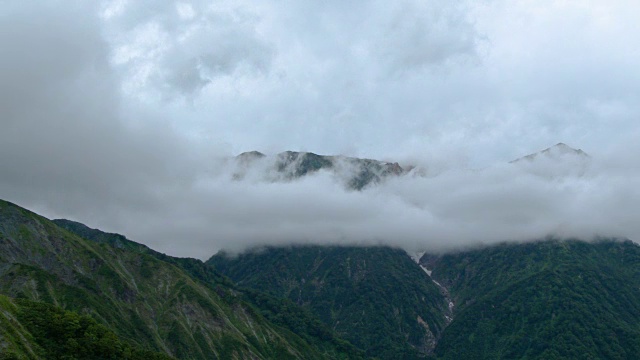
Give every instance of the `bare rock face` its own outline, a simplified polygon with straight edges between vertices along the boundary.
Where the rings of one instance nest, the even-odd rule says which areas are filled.
[[[10,203],[0,200],[0,295],[47,303],[69,310],[90,315],[126,341],[180,359],[209,359],[213,358],[264,359],[283,358],[277,354],[297,359],[325,359],[326,355],[308,345],[297,335],[289,331],[284,331],[258,314],[255,308],[242,298],[230,283],[219,275],[208,273],[206,265],[196,259],[179,259],[155,252],[118,234],[108,234],[71,221],[60,220],[56,223]],[[188,270],[198,271],[197,278]]]

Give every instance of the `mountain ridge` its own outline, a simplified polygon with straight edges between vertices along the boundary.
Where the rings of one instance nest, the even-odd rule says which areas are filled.
[[[276,181],[290,181],[321,171],[329,171],[342,181],[347,188],[360,191],[370,185],[382,182],[388,177],[406,174],[409,170],[404,169],[396,162],[388,162],[370,159],[351,157],[339,155],[320,155],[310,152],[285,151],[272,156],[256,151],[250,151],[239,154],[232,159],[236,166],[232,177],[237,180],[241,180],[248,175],[250,167],[260,163],[267,174],[267,180]]]
[[[270,155],[255,150],[241,153],[230,159],[233,169],[232,179],[243,180],[250,175],[269,182],[293,181],[321,171],[327,172],[344,185],[349,190],[362,190],[374,185],[382,183],[391,178],[412,174],[418,176],[423,176],[429,173],[425,168],[411,164],[401,165],[397,162],[377,160],[339,155],[320,155],[312,152],[296,151],[286,151]],[[540,160],[555,162],[556,168],[552,172],[566,173],[565,165],[571,167],[576,160],[582,168],[575,171],[579,174],[583,174],[585,163],[590,160],[591,156],[582,150],[573,148],[561,141],[555,145],[510,161],[509,164],[522,165],[533,164]],[[260,170],[255,171],[254,167]]]
[[[431,293],[432,299],[451,300],[453,314],[433,339],[432,348],[419,354],[406,354],[407,358],[468,359],[538,359],[605,358],[634,359],[640,346],[640,246],[628,240],[618,239],[603,239],[593,242],[548,238],[534,242],[518,244],[504,243],[444,254],[424,254],[416,264],[406,252],[399,254],[415,266],[414,270],[440,287],[441,295]],[[374,261],[365,254],[377,247],[360,248],[333,246],[290,246],[267,249],[226,259],[221,254],[207,261],[240,284],[298,300],[314,312],[332,314],[339,309],[340,293],[333,293],[345,287],[344,281],[332,274],[353,270],[353,257]],[[376,306],[397,307],[400,302],[393,294],[403,294],[400,274],[391,284],[374,286],[385,303]],[[349,308],[347,312],[359,314],[376,300],[362,302],[354,301],[356,308]],[[396,359],[399,349],[386,352],[376,349],[375,353],[383,359]],[[384,314],[372,315],[371,321],[385,324]],[[342,254],[317,261],[319,253]],[[617,334],[615,340],[604,334]],[[350,293],[357,294],[361,291],[354,288]],[[388,334],[397,333],[387,327]],[[386,312],[397,314],[397,309]],[[389,274],[395,272],[384,267]],[[324,317],[325,322],[332,319]]]

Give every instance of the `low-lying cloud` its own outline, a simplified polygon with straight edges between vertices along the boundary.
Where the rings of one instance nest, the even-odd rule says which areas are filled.
[[[291,181],[268,182],[262,177],[234,180],[231,171],[204,177],[190,186],[163,193],[164,203],[146,214],[130,216],[123,212],[118,225],[134,238],[153,239],[159,248],[172,254],[205,257],[221,248],[232,251],[241,251],[251,246],[286,244],[392,245],[411,250],[448,251],[466,246],[509,241],[531,241],[551,235],[589,240],[602,236],[640,238],[640,227],[637,223],[637,205],[640,195],[636,185],[640,179],[640,172],[609,166],[607,161],[594,159],[586,170],[581,165],[577,167],[569,159],[564,165],[575,170],[557,174],[547,171],[558,167],[554,160],[545,160],[538,164],[502,164],[480,170],[449,169],[434,176],[410,174],[389,178],[382,183],[357,191],[348,189],[337,175],[325,170]]]

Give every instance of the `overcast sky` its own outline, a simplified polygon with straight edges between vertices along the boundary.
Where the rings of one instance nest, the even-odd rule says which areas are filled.
[[[640,144],[640,2],[619,0],[595,1],[410,0],[386,1],[197,1],[37,1],[0,0],[0,197],[52,217],[64,217],[118,233],[170,254],[205,258],[220,248],[279,242],[385,243],[417,248],[507,240],[525,240],[555,233],[588,237],[595,234],[640,238],[639,217]],[[323,173],[292,184],[227,181],[218,158],[252,150],[270,153],[299,150],[415,163],[445,170],[438,178],[404,178],[361,192],[348,192]],[[560,142],[591,153],[594,163],[585,174],[565,173],[559,178],[502,165],[508,161]]]

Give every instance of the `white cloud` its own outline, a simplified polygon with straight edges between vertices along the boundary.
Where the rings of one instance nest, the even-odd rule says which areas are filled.
[[[130,79],[123,84],[131,96],[146,96],[164,101],[175,97],[192,96],[220,76],[244,75],[268,71],[271,55],[270,44],[256,32],[256,17],[247,9],[236,6],[229,7],[203,1],[173,3],[169,1],[161,2],[138,1],[118,5],[118,11],[109,11],[109,16],[105,18],[105,27],[111,35],[109,39],[114,49],[114,61]]]
[[[36,5],[19,1],[4,1],[0,7],[0,109],[0,196],[51,215],[67,216],[106,230],[122,232],[153,247],[175,254],[205,257],[220,247],[241,247],[264,242],[387,242],[407,247],[430,246],[435,248],[505,239],[523,240],[555,233],[589,236],[597,233],[638,238],[637,215],[639,166],[637,159],[640,47],[630,40],[638,31],[638,5],[630,2],[524,1],[445,2],[404,0],[399,2],[225,1],[105,1],[99,4],[53,1]],[[231,182],[219,176],[219,156],[255,149],[264,151],[307,150],[326,154],[339,153],[426,165],[429,177],[405,177],[362,192],[345,191],[331,176],[320,174],[292,184],[269,184],[258,181]],[[550,167],[524,169],[507,165],[488,167],[561,141],[583,148],[596,159],[582,177],[569,170],[554,180],[541,175]],[[476,166],[489,168],[479,172],[457,170]]]
[[[612,168],[610,159],[595,159],[586,171],[582,162],[571,159],[543,158],[531,163],[502,164],[480,170],[447,170],[435,176],[407,176],[392,178],[378,186],[369,187],[361,192],[345,189],[344,183],[327,172],[320,172],[293,182],[263,182],[264,167],[239,181],[233,181],[230,172],[204,178],[194,185],[162,193],[168,206],[162,206],[145,215],[122,213],[118,227],[139,238],[154,238],[159,249],[175,254],[205,257],[221,248],[236,251],[253,246],[268,244],[387,244],[413,250],[445,251],[462,247],[506,241],[531,241],[551,235],[592,239],[596,236],[614,236],[640,239],[640,227],[636,223],[637,212],[634,206],[640,198],[636,185],[640,175],[637,171]],[[554,174],[558,168],[565,169],[561,174]],[[171,219],[171,225],[165,225],[166,219]]]

